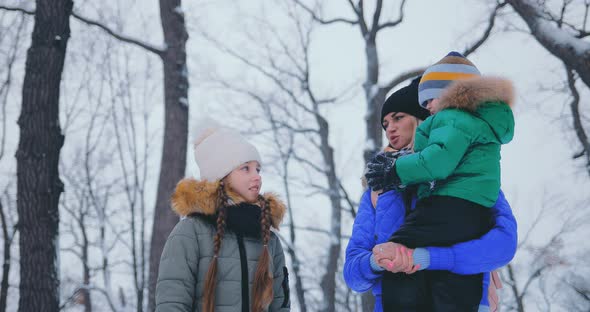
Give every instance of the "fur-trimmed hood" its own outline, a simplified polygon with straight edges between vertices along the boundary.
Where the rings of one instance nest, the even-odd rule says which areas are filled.
[[[459,108],[470,112],[488,123],[502,144],[509,142],[512,139],[514,130],[514,118],[511,108],[514,102],[514,90],[513,85],[509,80],[501,78],[481,76],[474,78],[454,81],[441,95],[437,109],[438,111],[448,108]]]
[[[192,178],[187,178],[179,181],[171,198],[172,209],[180,216],[186,216],[193,213],[198,213],[206,215],[215,215],[217,208],[216,206],[220,181],[216,181],[212,182],[205,180],[200,181]],[[280,200],[276,194],[267,192],[261,195],[268,201],[270,207],[272,227],[278,229],[286,211],[286,205]],[[232,192],[226,193],[234,202],[238,203],[244,201],[238,195]]]
[[[514,99],[514,91],[512,83],[508,80],[502,78],[481,76],[474,78],[454,81],[441,95],[439,103],[439,109],[450,108],[459,108],[467,110],[474,113],[480,105],[486,102],[502,102],[512,107]]]

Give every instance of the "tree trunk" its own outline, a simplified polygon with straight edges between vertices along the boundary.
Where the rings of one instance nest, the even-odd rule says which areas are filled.
[[[305,298],[305,294],[302,280],[300,271],[301,267],[301,263],[296,254],[295,249],[296,236],[295,233],[295,224],[292,207],[289,183],[289,161],[287,160],[283,162],[284,173],[283,178],[283,185],[285,192],[287,203],[289,218],[289,225],[291,248],[287,249],[292,261],[293,267],[293,273],[295,277],[295,285],[296,293],[299,305],[299,310],[302,312],[307,312],[307,304]]]
[[[379,151],[383,144],[382,135],[382,130],[380,116],[380,108],[385,99],[385,92],[382,91],[378,84],[379,70],[379,62],[375,39],[367,38],[365,48],[367,67],[367,78],[363,85],[367,106],[367,112],[365,117],[366,123],[367,145],[366,145],[363,153],[365,164],[370,160],[377,151]]]
[[[515,274],[513,268],[511,264],[507,264],[507,269],[509,277],[511,283],[509,284],[511,288],[513,295],[515,299],[516,306],[516,310],[519,312],[525,312],[523,297],[524,294],[521,294],[519,288],[518,290]]]
[[[85,223],[85,215],[86,214],[82,213],[79,220],[79,224],[82,235],[83,242],[82,251],[83,277],[83,284],[84,288],[80,291],[83,298],[85,312],[92,312],[92,306],[91,295],[89,289],[91,283],[90,279],[91,279],[89,263],[89,243],[88,236],[86,232]]]
[[[160,12],[166,48],[162,55],[164,72],[165,118],[163,149],[152,233],[149,272],[149,311],[155,311],[155,292],[160,258],[166,239],[178,220],[170,208],[169,199],[177,182],[184,176],[185,172],[187,145],[188,123],[188,88],[186,54],[186,43],[188,36],[185,25],[184,16],[181,10],[181,0],[160,0]]]
[[[13,240],[13,236],[10,236],[8,229],[8,224],[6,217],[4,213],[2,202],[0,200],[0,218],[2,229],[4,241],[3,248],[4,246],[3,259],[2,276],[2,280],[0,286],[0,312],[6,312],[7,298],[8,288],[9,286],[8,281],[10,272],[11,262],[11,247]]]
[[[374,311],[375,299],[374,294],[373,296],[372,291],[367,291],[361,295],[362,309],[363,312],[370,312]]]
[[[69,20],[73,4],[72,0],[37,0],[34,26],[31,45],[27,54],[22,96],[22,107],[18,122],[20,129],[20,138],[17,153],[17,207],[19,219],[20,277],[20,286],[19,311],[59,311],[59,281],[57,256],[59,239],[58,235],[59,221],[58,201],[64,185],[59,177],[58,166],[60,151],[64,141],[59,122],[59,105],[60,85],[66,52],[67,42],[70,36]]]
[[[339,190],[339,182],[335,171],[334,150],[329,144],[329,126],[327,121],[319,115],[316,104],[316,117],[319,128],[321,140],[321,148],[323,159],[326,165],[326,176],[328,184],[328,189],[333,191],[329,193],[331,208],[330,235],[330,246],[328,252],[328,259],[326,265],[326,271],[321,281],[321,287],[324,293],[324,299],[322,311],[332,312],[336,311],[335,305],[336,303],[335,297],[336,291],[336,273],[338,270],[338,261],[340,257],[341,247],[341,223],[342,215],[341,196]]]
[[[586,158],[586,167],[588,175],[590,176],[590,141],[586,132],[580,112],[580,95],[575,85],[576,81],[574,77],[574,74],[572,69],[566,66],[566,71],[568,83],[572,97],[572,101],[570,107],[572,113],[573,125],[576,135],[582,146],[582,153],[580,154],[585,154]]]

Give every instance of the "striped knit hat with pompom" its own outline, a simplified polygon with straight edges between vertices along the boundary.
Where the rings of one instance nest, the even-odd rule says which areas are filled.
[[[453,81],[472,78],[481,75],[479,71],[472,62],[460,53],[454,51],[447,54],[446,56],[436,63],[427,68],[422,77],[418,89],[419,104],[423,107],[426,107],[427,101],[432,99],[439,98],[446,87],[448,87]]]

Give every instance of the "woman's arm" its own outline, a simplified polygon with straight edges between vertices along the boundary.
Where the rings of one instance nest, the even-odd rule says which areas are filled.
[[[372,288],[382,275],[371,270],[370,260],[375,242],[374,236],[375,220],[375,210],[372,205],[371,200],[371,192],[369,188],[363,195],[361,199],[357,215],[354,222],[352,234],[347,247],[343,273],[345,281],[350,288],[358,292],[364,292]]]
[[[156,311],[166,311],[185,312],[194,311],[194,298],[196,283],[196,272],[198,272],[198,243],[194,228],[193,221],[187,218],[180,221],[173,230],[167,240],[161,257],[156,289]]]
[[[414,263],[421,263],[422,268],[426,265],[428,270],[448,270],[454,273],[461,274],[473,274],[492,271],[507,264],[515,255],[517,244],[517,224],[510,207],[502,191],[501,190],[498,199],[493,208],[496,222],[495,226],[487,233],[478,239],[456,244],[450,247],[436,247],[418,248],[414,253]],[[429,259],[419,259],[424,252]]]

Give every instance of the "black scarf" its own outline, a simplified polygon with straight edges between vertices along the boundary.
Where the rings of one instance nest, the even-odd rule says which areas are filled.
[[[253,204],[244,202],[244,203],[226,206],[226,217],[225,221],[226,225],[226,229],[240,235],[257,238],[261,238],[261,224],[260,220],[261,216],[261,210],[260,206]],[[195,213],[191,215],[201,216],[210,223],[216,226],[216,221],[218,216],[218,212],[214,215],[206,215]]]

